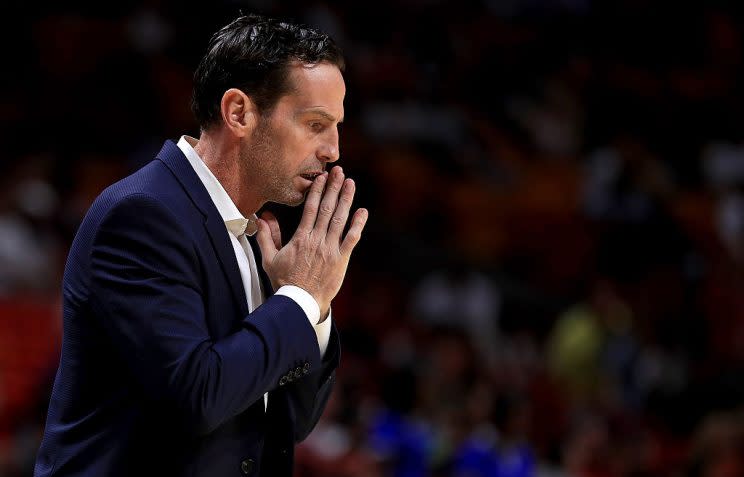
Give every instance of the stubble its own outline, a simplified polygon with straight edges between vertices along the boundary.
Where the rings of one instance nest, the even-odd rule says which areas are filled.
[[[305,194],[296,190],[293,182],[294,178],[289,171],[284,170],[283,151],[281,145],[281,141],[274,132],[267,118],[261,118],[253,135],[251,143],[245,150],[242,159],[244,165],[256,178],[261,195],[265,202],[272,202],[292,206],[300,205],[304,200]]]

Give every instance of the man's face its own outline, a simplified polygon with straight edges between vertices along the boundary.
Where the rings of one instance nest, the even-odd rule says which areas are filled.
[[[263,114],[253,134],[249,137],[241,154],[243,162],[252,174],[257,176],[264,200],[289,205],[300,205],[315,176],[324,170],[327,163],[336,161],[339,157],[339,142],[338,123],[342,121],[344,113],[343,104],[345,93],[345,84],[340,71],[336,66],[326,63],[309,66],[298,64],[290,67],[289,81],[293,88],[289,93],[279,99],[272,110]]]

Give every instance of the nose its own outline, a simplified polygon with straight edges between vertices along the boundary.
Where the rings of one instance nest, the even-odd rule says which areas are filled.
[[[338,133],[336,132],[332,137],[322,143],[318,149],[317,154],[318,159],[325,163],[332,163],[338,160],[340,156],[339,143]]]

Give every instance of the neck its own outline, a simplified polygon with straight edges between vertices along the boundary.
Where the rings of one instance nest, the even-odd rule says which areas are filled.
[[[257,212],[260,207],[266,202],[257,194],[260,189],[255,183],[255,178],[251,176],[250,171],[246,171],[240,159],[240,152],[239,141],[227,137],[221,130],[203,131],[194,149],[223,187],[233,202],[244,217],[249,217]]]

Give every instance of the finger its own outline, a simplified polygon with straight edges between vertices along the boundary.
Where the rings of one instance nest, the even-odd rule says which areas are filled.
[[[356,245],[359,241],[363,230],[368,218],[368,211],[362,208],[357,210],[354,214],[351,225],[340,247],[341,254],[348,258]]]
[[[263,265],[265,270],[267,265],[271,263],[278,251],[271,236],[271,231],[267,222],[260,218],[258,221],[257,242],[261,251]]]
[[[355,182],[351,179],[346,179],[343,185],[336,209],[331,219],[328,231],[327,240],[331,243],[339,244],[342,233],[348,219],[350,209],[353,199],[355,191]]]
[[[271,237],[276,248],[277,249],[282,249],[281,231],[277,220],[273,213],[266,211],[262,215],[262,219],[268,223],[271,234]]]
[[[327,173],[323,173],[315,178],[306,198],[305,204],[302,217],[297,229],[298,232],[302,230],[307,233],[311,231],[316,219],[318,209],[328,175]]]
[[[328,230],[328,226],[330,219],[336,208],[338,199],[338,195],[344,180],[344,176],[341,166],[335,166],[332,171],[324,194],[317,213],[314,230],[318,232],[320,237],[326,237]]]

